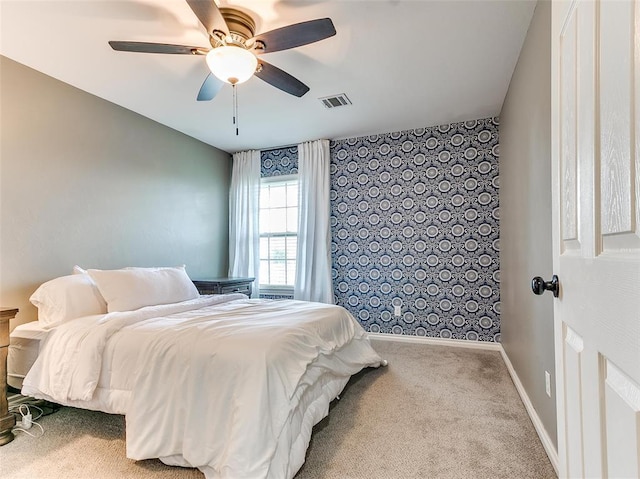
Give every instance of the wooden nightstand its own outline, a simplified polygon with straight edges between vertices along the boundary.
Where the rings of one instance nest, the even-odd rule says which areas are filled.
[[[219,294],[242,293],[251,298],[252,290],[252,284],[255,278],[242,278],[235,277],[231,278],[218,278],[195,280],[193,282],[200,294]]]
[[[9,341],[9,321],[17,315],[19,309],[5,308],[0,308],[0,446],[10,442],[15,438],[11,430],[15,425],[15,417],[8,412],[7,391],[7,360]]]

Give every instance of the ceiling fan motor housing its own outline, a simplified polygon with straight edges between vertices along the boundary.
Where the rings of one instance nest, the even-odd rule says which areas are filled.
[[[245,47],[249,46],[245,43],[254,36],[256,27],[255,22],[251,16],[239,10],[232,8],[220,8],[220,11],[228,27],[230,36],[232,41],[230,43],[227,38],[226,44],[233,43]],[[215,47],[217,45],[211,45]]]

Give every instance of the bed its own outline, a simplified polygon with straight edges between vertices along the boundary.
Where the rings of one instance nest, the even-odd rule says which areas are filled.
[[[89,308],[71,320],[58,317],[39,325],[17,327],[13,337],[38,336],[39,354],[23,380],[22,393],[65,405],[125,415],[127,457],[136,460],[157,458],[169,465],[199,468],[207,478],[292,478],[303,464],[313,426],[328,414],[329,403],[339,395],[351,376],[365,367],[378,367],[382,362],[361,326],[345,309],[338,306],[290,300],[281,301],[250,299],[240,294],[200,296],[191,289],[183,276],[179,283],[188,293],[161,302],[175,291],[175,280],[157,288],[158,274],[153,278],[155,290],[145,302],[152,303],[134,308],[145,290],[136,285],[149,274],[149,269],[120,273],[129,269],[107,271],[108,282],[94,269],[71,281],[98,290],[108,309],[97,314],[84,314]],[[123,290],[114,296],[111,287]]]

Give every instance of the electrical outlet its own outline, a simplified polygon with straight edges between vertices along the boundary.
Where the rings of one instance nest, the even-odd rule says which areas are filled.
[[[545,387],[546,393],[550,398],[551,396],[551,376],[549,372],[547,371],[545,371]]]
[[[401,306],[399,305],[394,305],[394,315],[397,317],[401,316]]]

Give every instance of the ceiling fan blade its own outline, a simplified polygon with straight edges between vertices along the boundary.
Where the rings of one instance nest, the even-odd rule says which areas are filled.
[[[259,67],[255,74],[260,79],[285,92],[298,97],[301,97],[309,91],[309,87],[294,77],[282,70],[272,65],[261,60],[259,60]]]
[[[335,28],[330,18],[323,18],[294,24],[260,34],[252,39],[264,43],[264,49],[260,50],[256,50],[256,53],[268,53],[293,48],[322,40],[337,34]]]
[[[208,50],[204,48],[195,46],[188,46],[169,44],[142,42],[120,41],[108,41],[109,45],[115,50],[122,51],[148,53],[179,54],[206,54]]]
[[[186,0],[191,9],[210,35],[215,30],[223,31],[225,35],[230,34],[226,22],[214,0]]]
[[[221,88],[225,84],[223,82],[213,75],[214,74],[209,73],[205,79],[200,89],[197,97],[197,101],[208,101],[213,99],[217,94]]]

